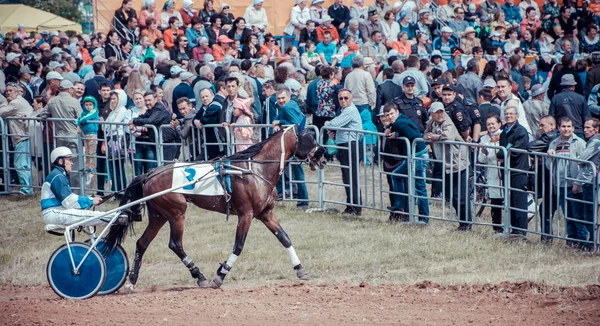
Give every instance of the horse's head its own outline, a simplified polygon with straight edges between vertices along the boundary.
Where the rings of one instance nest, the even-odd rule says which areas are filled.
[[[298,141],[294,155],[297,159],[305,161],[309,164],[311,168],[317,167],[322,170],[326,165],[327,161],[325,157],[325,149],[317,143],[315,135],[313,131],[309,130],[306,130],[298,136]]]

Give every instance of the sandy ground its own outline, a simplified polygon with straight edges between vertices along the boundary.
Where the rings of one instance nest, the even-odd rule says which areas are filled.
[[[243,325],[282,325],[289,323],[304,325],[382,324],[409,325],[600,325],[600,286],[556,288],[530,282],[489,285],[463,286],[459,285],[443,286],[428,281],[411,285],[383,285],[373,286],[366,283],[357,284],[313,284],[308,281],[291,285],[273,285],[251,288],[225,288],[218,290],[183,287],[159,288],[153,287],[136,289],[132,294],[117,293],[109,296],[99,296],[83,301],[60,300],[48,286],[22,286],[0,285],[0,323],[10,325],[113,325],[120,323],[134,324]]]

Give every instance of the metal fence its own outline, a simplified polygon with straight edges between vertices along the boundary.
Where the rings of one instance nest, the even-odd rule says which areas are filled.
[[[382,133],[327,127],[318,130],[315,126],[309,125],[332,160],[325,169],[306,176],[304,164],[291,159],[277,187],[281,200],[295,202],[302,207],[312,206],[320,209],[339,208],[347,206],[403,216],[409,223],[427,223],[430,219],[457,223],[463,230],[475,225],[492,227],[498,234],[536,234],[545,242],[555,238],[590,248],[598,249],[598,202],[600,178],[593,163],[568,157],[551,157],[546,154],[488,145],[446,141],[433,143],[419,138],[413,141],[403,138],[393,140],[396,151],[388,150],[389,139]],[[141,135],[124,123],[91,122],[104,131],[104,137],[82,135],[75,132],[64,133],[65,125],[75,126],[73,119],[14,118],[0,119],[1,148],[0,169],[0,194],[18,193],[41,188],[44,178],[50,171],[50,153],[56,146],[67,146],[76,154],[70,184],[81,194],[103,194],[123,189],[135,176],[172,161],[206,161],[221,155],[230,155],[246,146],[262,141],[272,133],[271,125],[263,124],[241,125],[206,125],[199,129],[194,127],[185,138],[165,143],[164,134],[171,126],[144,126],[145,134]],[[346,131],[357,141],[337,145],[326,141],[326,135]],[[517,155],[526,155],[532,168],[526,171],[511,168],[511,159]],[[14,134],[9,126],[17,120],[27,125],[27,134]],[[589,177],[583,181],[571,172],[585,168]],[[507,159],[503,163],[494,158],[499,151]],[[424,145],[429,150],[417,152]],[[487,160],[484,152],[493,154]],[[307,186],[317,190],[309,192]]]

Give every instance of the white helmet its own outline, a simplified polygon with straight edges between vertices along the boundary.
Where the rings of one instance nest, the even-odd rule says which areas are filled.
[[[56,165],[57,160],[60,158],[71,157],[75,156],[69,148],[67,147],[61,146],[63,147],[58,147],[54,149],[51,153],[51,162]]]

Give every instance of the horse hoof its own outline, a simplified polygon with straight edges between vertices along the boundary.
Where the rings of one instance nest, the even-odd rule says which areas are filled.
[[[223,283],[223,279],[217,275],[212,279],[211,286],[213,289],[217,289],[220,288]]]
[[[210,286],[210,282],[209,284],[208,280],[198,280],[197,283],[200,288],[209,288]]]
[[[303,268],[301,268],[296,271],[297,273],[297,277],[302,280],[309,280],[310,278],[308,272]]]
[[[127,294],[132,294],[134,291],[134,285],[130,283],[126,284],[125,283],[124,287]]]

